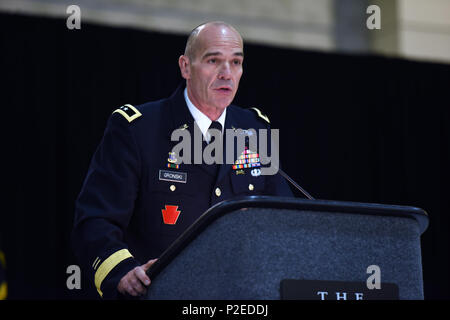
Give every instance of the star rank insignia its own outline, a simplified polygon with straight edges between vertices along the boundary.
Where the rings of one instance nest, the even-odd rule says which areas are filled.
[[[112,113],[116,113],[116,112],[120,114],[130,123],[141,116],[143,115],[133,106],[129,104],[126,104],[117,109]]]

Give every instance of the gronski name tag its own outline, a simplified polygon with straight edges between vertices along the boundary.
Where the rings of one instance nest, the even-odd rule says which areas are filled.
[[[174,171],[164,170],[159,170],[159,180],[161,180],[173,182],[186,183],[187,181],[187,173],[183,172]]]

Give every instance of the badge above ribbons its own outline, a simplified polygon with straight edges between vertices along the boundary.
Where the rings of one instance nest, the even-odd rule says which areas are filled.
[[[180,164],[176,164],[176,162],[179,160],[176,157],[176,156],[175,152],[169,152],[169,158],[166,160],[168,161],[167,166],[168,168],[172,168],[179,169]]]

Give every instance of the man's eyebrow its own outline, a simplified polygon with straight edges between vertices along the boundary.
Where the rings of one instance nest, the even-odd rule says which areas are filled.
[[[220,52],[209,52],[204,55],[203,55],[202,59],[204,59],[211,56],[219,56],[223,54]],[[240,51],[233,54],[235,56],[242,56],[242,57],[244,56],[243,52]]]
[[[205,54],[202,58],[204,59],[210,56],[215,56],[222,55],[222,53],[220,52],[209,52]]]

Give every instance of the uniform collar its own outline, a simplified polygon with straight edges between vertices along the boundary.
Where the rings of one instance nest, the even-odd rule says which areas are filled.
[[[169,140],[173,130],[185,127],[190,131],[192,137],[194,137],[194,126],[197,125],[192,114],[189,110],[186,99],[184,97],[185,83],[179,85],[177,89],[169,99],[170,112],[172,124],[172,128],[168,134]],[[235,106],[231,105],[226,108],[227,112],[225,117],[225,111],[223,114],[224,119],[223,130],[228,129],[245,128],[246,123],[242,123]],[[231,170],[232,164],[226,164],[221,166],[218,174],[217,181],[219,181]],[[224,156],[225,157],[226,147],[226,143],[224,143]],[[223,161],[227,161],[224,157]]]
[[[189,98],[187,91],[187,88],[184,89],[184,98],[188,108],[194,120],[197,124],[203,135],[207,141],[211,140],[207,131],[212,123],[211,119],[210,119],[193,104]],[[225,108],[221,115],[217,120],[222,126],[222,135],[225,129],[226,109],[228,108]]]
[[[194,119],[191,114],[188,108],[185,100],[183,96],[184,84],[180,84],[177,88],[175,92],[172,94],[168,100],[169,104],[170,112],[167,114],[170,114],[170,118],[172,125],[169,129],[169,138],[171,134],[172,134],[173,130],[184,128],[188,128],[189,131],[193,130],[194,123]]]
[[[183,82],[178,87],[174,93],[170,96],[169,101],[171,123],[172,123],[169,134],[169,136],[171,135],[173,130],[181,128],[186,127],[191,131],[195,123],[195,119],[190,111],[185,98],[184,97],[184,90],[186,86]],[[221,122],[224,131],[226,129],[233,129],[237,128],[248,129],[248,123],[242,122],[238,114],[235,106],[231,104],[231,105],[227,107],[222,115],[224,122]]]

